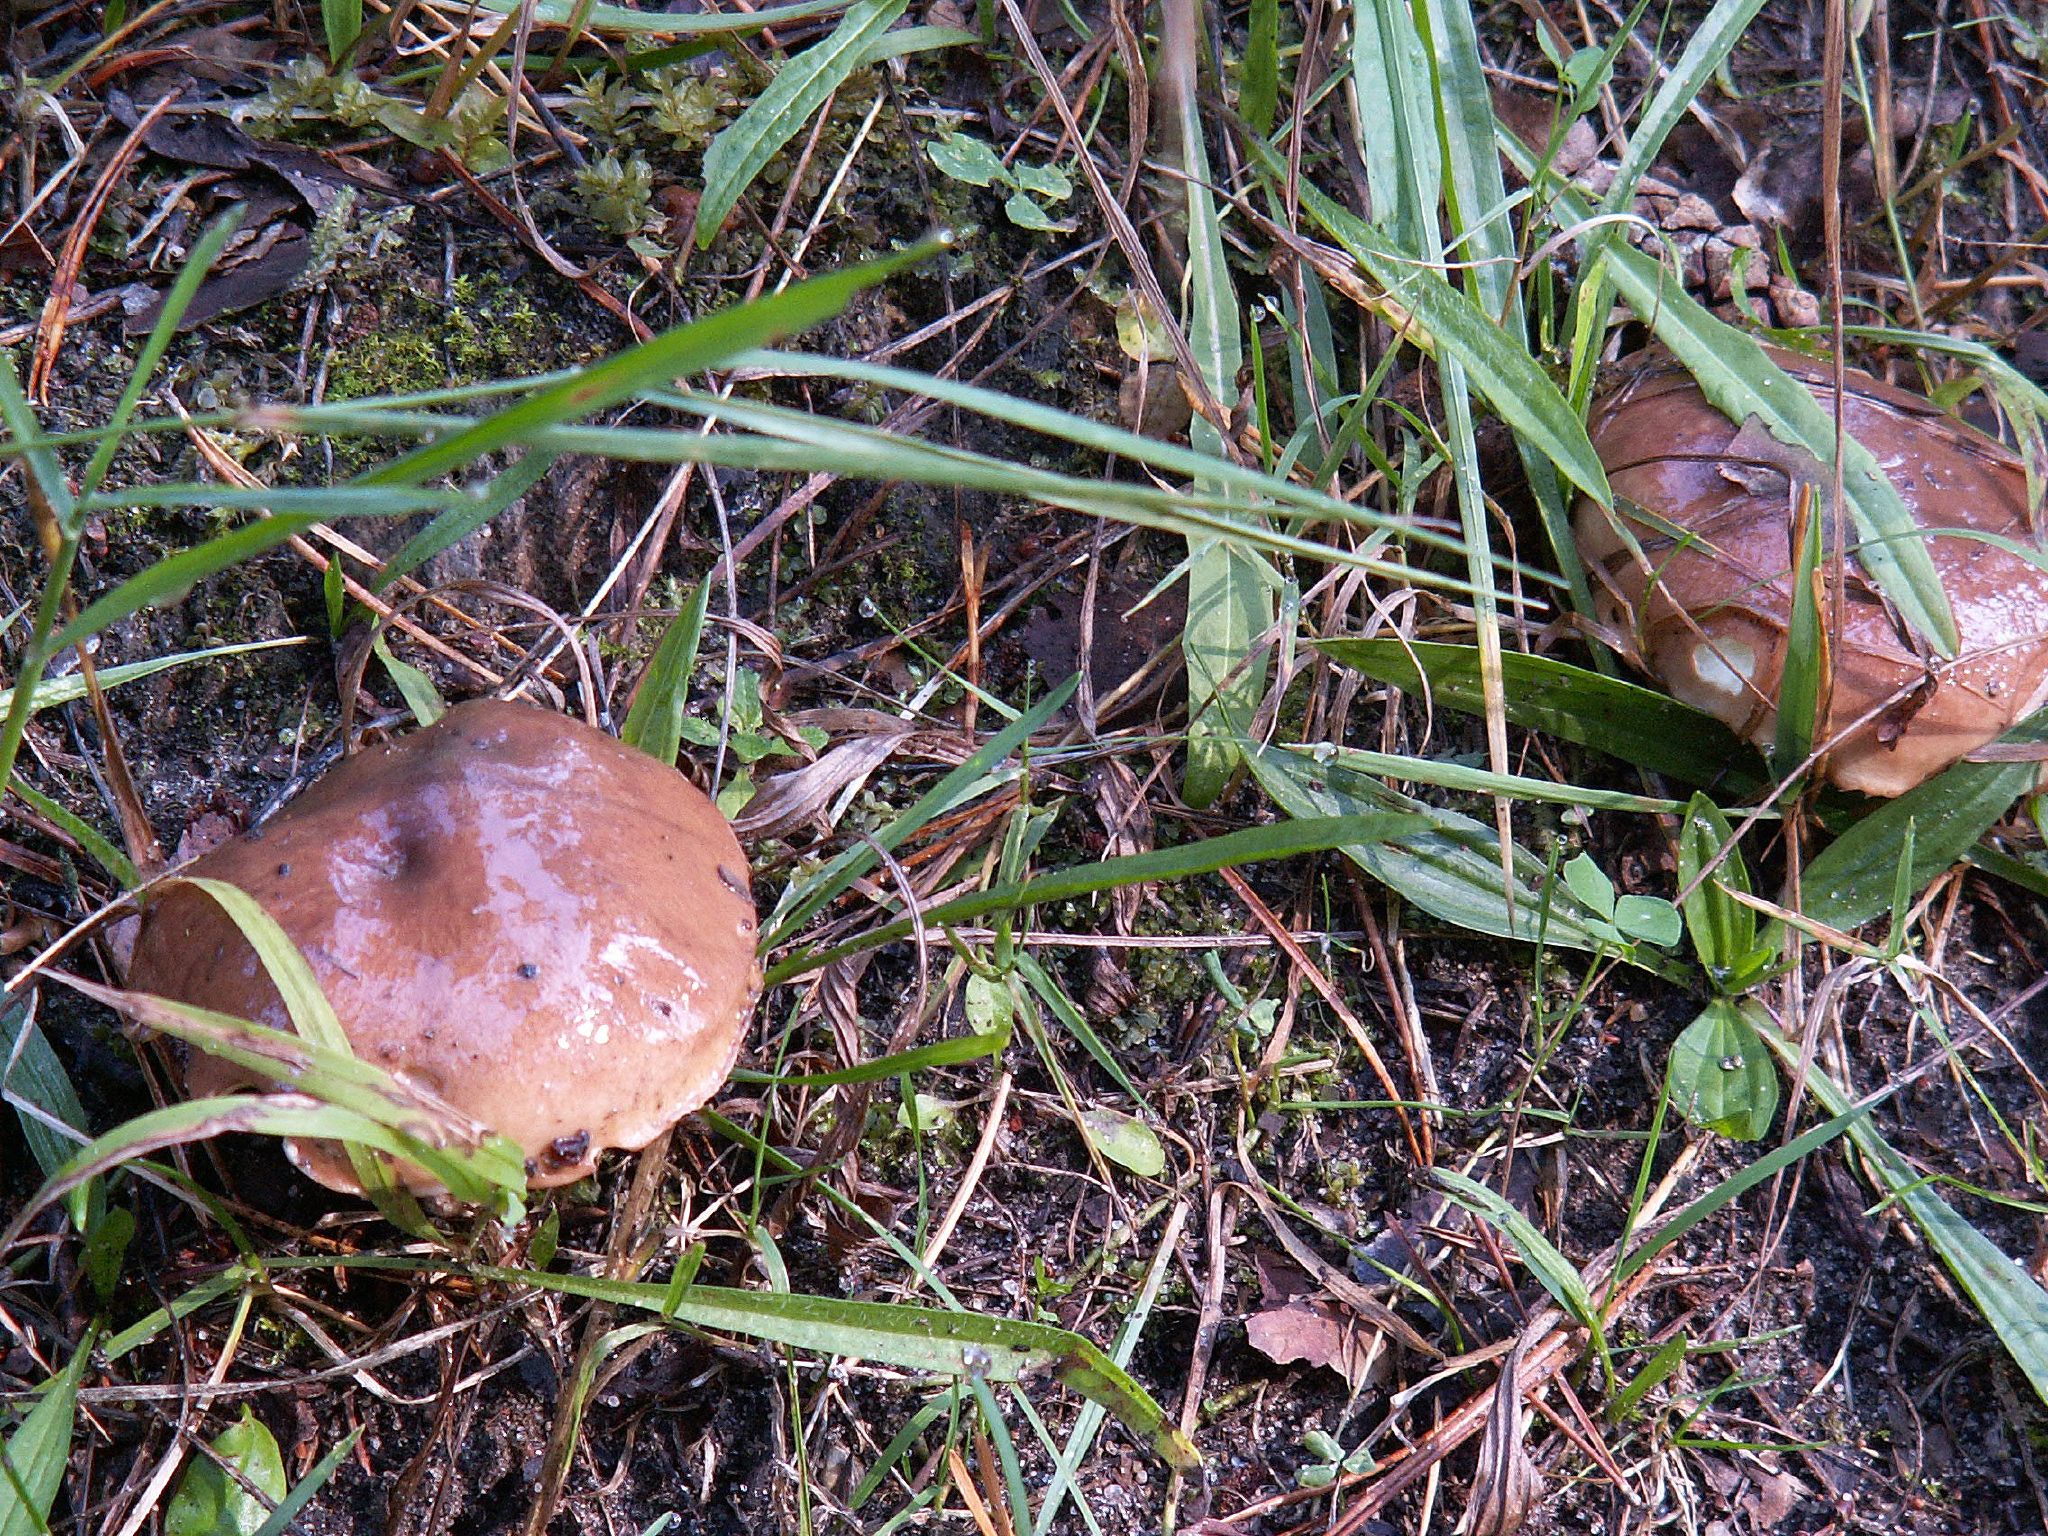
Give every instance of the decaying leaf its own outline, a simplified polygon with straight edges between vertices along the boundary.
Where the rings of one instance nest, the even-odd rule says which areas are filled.
[[[1387,1349],[1385,1337],[1326,1300],[1298,1298],[1252,1315],[1246,1321],[1248,1339],[1254,1348],[1278,1364],[1299,1362],[1332,1370],[1344,1379],[1354,1396],[1384,1374]]]
[[[878,731],[829,749],[814,762],[768,779],[734,822],[735,829],[743,838],[756,839],[782,835],[820,819],[832,802],[879,767],[912,732],[906,724],[896,729]]]
[[[1527,1416],[1521,1404],[1520,1342],[1505,1356],[1481,1444],[1465,1526],[1468,1536],[1511,1536],[1520,1529],[1542,1494],[1542,1476],[1526,1449]]]
[[[1103,857],[1122,857],[1148,852],[1155,846],[1152,812],[1136,773],[1119,759],[1106,757],[1089,775],[1086,784],[1097,816],[1106,834]],[[1115,930],[1121,934],[1130,934],[1141,906],[1151,895],[1152,887],[1141,883],[1117,887],[1111,894]]]

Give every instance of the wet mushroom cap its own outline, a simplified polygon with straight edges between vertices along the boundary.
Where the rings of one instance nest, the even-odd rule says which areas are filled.
[[[185,873],[227,881],[253,894],[305,954],[358,1055],[429,1090],[524,1149],[533,1185],[565,1184],[591,1171],[605,1148],[638,1148],[709,1099],[731,1071],[758,988],[755,914],[744,853],[719,810],[680,773],[594,729],[539,707],[485,700],[455,706],[435,725],[349,757],[263,826],[207,854]],[[237,927],[207,895],[177,885],[148,906],[129,973],[130,986],[288,1030],[286,1009]],[[358,1182],[337,1144],[287,1144],[300,1167],[329,1188],[355,1192]],[[239,1068],[195,1051],[186,1063],[186,1089],[197,1097],[251,1085]]]
[[[1620,384],[1595,402],[1588,426],[1618,503],[1613,515],[1582,497],[1574,518],[1576,542],[1593,581],[1598,617],[1632,649],[1632,659],[1678,696],[1766,748],[1771,744],[1792,607],[1794,490],[1813,483],[1825,510],[1830,471],[1776,440],[1755,421],[1739,427],[1712,405],[1677,361],[1654,350],[1622,362]],[[1851,556],[1831,661],[1831,696],[1815,742],[1841,736],[1826,761],[1827,774],[1837,785],[1875,795],[1897,795],[1997,737],[2048,699],[2048,574],[2012,553],[1974,539],[1933,537],[1926,544],[1947,593],[1962,644],[1953,663],[1927,659]],[[2034,544],[2024,465],[2004,446],[1950,418],[1929,402],[1852,369],[1845,371],[1844,426],[1881,464],[1919,527],[1970,529]],[[1830,368],[1771,348],[1772,359],[1832,410]]]

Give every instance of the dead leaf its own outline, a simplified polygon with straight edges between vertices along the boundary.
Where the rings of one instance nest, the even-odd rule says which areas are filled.
[[[1741,1499],[1742,1508],[1757,1531],[1773,1531],[1789,1517],[1799,1502],[1812,1496],[1811,1491],[1799,1478],[1787,1472],[1757,1468],[1751,1474],[1753,1486]]]
[[[1153,363],[1148,366],[1133,366],[1126,374],[1119,388],[1119,412],[1124,429],[1161,441],[1177,439],[1189,429],[1193,409],[1176,367],[1170,363]]]
[[[1106,834],[1103,858],[1131,856],[1151,851],[1154,845],[1153,818],[1137,774],[1120,759],[1110,758],[1100,763],[1085,780],[1097,816]],[[1119,934],[1130,934],[1142,904],[1154,890],[1149,883],[1120,886],[1112,893],[1112,912],[1115,929]]]
[[[1349,1318],[1329,1302],[1318,1300],[1296,1300],[1246,1318],[1247,1338],[1254,1348],[1278,1364],[1300,1362],[1334,1371],[1346,1381],[1353,1397],[1384,1373],[1387,1347],[1384,1336]]]
[[[311,242],[305,230],[295,225],[278,225],[257,254],[203,280],[177,326],[182,333],[224,314],[246,310],[289,290],[311,261]],[[131,335],[152,330],[163,304],[161,297],[124,317],[124,329]]]
[[[1480,1448],[1466,1520],[1468,1536],[1512,1536],[1524,1523],[1542,1494],[1542,1477],[1524,1444],[1528,1419],[1522,1408],[1519,1375],[1521,1348],[1519,1343],[1504,1358]]]
[[[742,838],[759,839],[780,835],[817,821],[841,793],[866,779],[911,733],[906,725],[897,730],[881,732],[832,748],[811,764],[768,779],[733,824]]]
[[[233,818],[214,811],[206,811],[194,818],[186,827],[178,842],[172,861],[175,865],[182,865],[231,840],[242,830]]]

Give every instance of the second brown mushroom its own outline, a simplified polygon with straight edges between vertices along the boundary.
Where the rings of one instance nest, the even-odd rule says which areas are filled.
[[[756,919],[743,851],[716,806],[676,771],[594,729],[533,706],[485,700],[455,706],[434,725],[351,756],[264,825],[208,853],[185,872],[224,881],[252,894],[305,955],[356,1053],[519,1144],[533,1185],[563,1184],[591,1171],[605,1148],[638,1148],[712,1097],[732,1069],[757,992]],[[286,1030],[291,1026],[278,992],[234,921],[199,887],[175,884],[147,907],[129,973],[130,987]],[[330,1188],[355,1192],[358,1180],[338,1144],[286,1144],[301,1169]],[[225,1061],[195,1053],[185,1062],[186,1089],[197,1097],[258,1085]],[[409,1184],[424,1184],[418,1169],[400,1169]]]
[[[1772,742],[1792,612],[1794,507],[1804,485],[1817,485],[1816,514],[1825,517],[1827,472],[1753,423],[1738,426],[1716,408],[1675,358],[1651,351],[1621,364],[1622,381],[1595,403],[1588,426],[1616,498],[1613,514],[1582,498],[1575,515],[1575,538],[1594,585],[1598,616],[1638,664],[1678,696],[1765,748]],[[1926,544],[1947,594],[1962,645],[1953,661],[1930,658],[1914,641],[1850,554],[1840,612],[1824,615],[1832,639],[1826,709],[1815,730],[1815,744],[1829,743],[1826,775],[1843,787],[1885,797],[1903,792],[2000,735],[2048,700],[2048,573],[2016,554],[1974,538],[1934,536]],[[1854,369],[1845,371],[1843,425],[1882,465],[1918,526],[1932,530],[1954,527],[2034,543],[2025,467],[2014,453],[1921,399]],[[1772,359],[1830,408],[1831,369],[1773,348]]]

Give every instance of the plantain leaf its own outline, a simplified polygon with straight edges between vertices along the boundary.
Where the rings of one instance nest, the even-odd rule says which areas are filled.
[[[1695,1123],[1739,1141],[1756,1141],[1768,1133],[1779,1103],[1780,1089],[1776,1068],[1747,1009],[1755,1007],[1717,998],[1684,1030],[1672,1048],[1667,1069],[1667,1090],[1673,1103]]]
[[[261,1500],[212,1458],[194,1455],[168,1503],[164,1518],[165,1536],[253,1536],[267,1524],[273,1507],[284,1499],[288,1488],[281,1452],[274,1437],[245,1404],[241,1418],[216,1437],[210,1447],[223,1463],[264,1495]]]
[[[1753,983],[1772,959],[1774,948],[1758,943],[1755,910],[1731,897],[1730,891],[1748,894],[1751,888],[1746,867],[1738,849],[1732,849],[1734,830],[1723,813],[1704,794],[1696,794],[1687,808],[1678,841],[1678,871],[1680,890],[1691,890],[1683,904],[1684,919],[1695,951],[1717,990],[1732,994]],[[1701,875],[1712,866],[1713,873],[1702,880]]]
[[[77,1390],[92,1353],[95,1336],[90,1330],[74,1351],[68,1363],[46,1384],[28,1414],[6,1439],[4,1475],[0,1475],[0,1536],[36,1536],[49,1530],[49,1514],[65,1474],[73,1432]]]
[[[1512,911],[1503,891],[1497,832],[1475,819],[1418,802],[1342,765],[1297,749],[1260,745],[1247,750],[1247,763],[1263,789],[1289,815],[1299,817],[1354,816],[1372,812],[1400,811],[1423,820],[1422,828],[1376,842],[1346,842],[1340,848],[1353,862],[1421,910],[1445,922],[1473,932],[1529,941],[1541,923],[1546,943],[1582,951],[1614,947],[1614,940],[1594,927],[1605,922],[1560,883],[1543,892],[1544,864],[1518,845],[1513,851],[1517,880]],[[1679,973],[1657,957],[1628,950],[1628,957],[1649,969]]]
[[[709,247],[740,198],[762,169],[797,135],[815,112],[863,62],[867,51],[904,14],[908,0],[854,0],[831,35],[784,64],[770,84],[737,119],[720,130],[703,155],[704,187],[694,228],[698,248]]]

